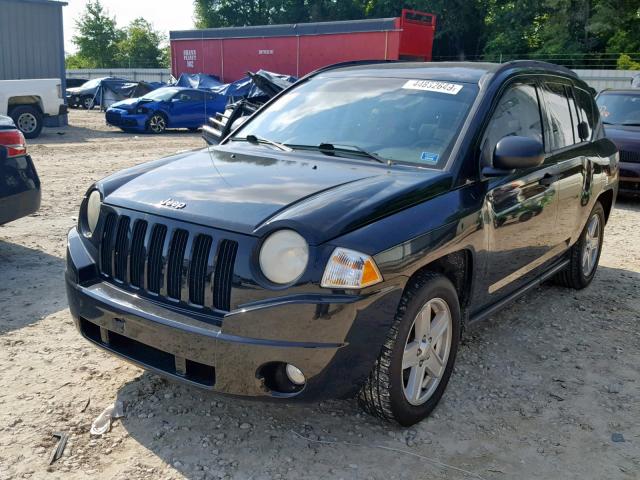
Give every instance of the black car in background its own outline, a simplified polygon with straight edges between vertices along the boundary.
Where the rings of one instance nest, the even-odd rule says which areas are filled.
[[[11,117],[0,116],[0,225],[34,213],[39,209],[41,198],[40,181],[31,158],[27,153],[27,148],[24,136],[15,126]]]
[[[407,426],[421,420],[437,406],[452,372],[463,326],[483,319],[547,279],[578,290],[588,286],[596,274],[605,228],[618,192],[618,155],[614,144],[606,138],[590,88],[568,69],[544,63],[527,61],[502,64],[371,62],[342,64],[314,72],[274,97],[216,146],[150,162],[113,174],[90,187],[81,205],[78,223],[68,234],[66,285],[71,313],[81,334],[92,343],[154,372],[220,393],[285,400],[313,400],[357,395],[366,411]]]
[[[605,129],[606,136],[617,145],[620,155],[620,193],[632,195],[640,195],[640,89],[613,90],[606,90],[600,93],[596,99]]]
[[[100,90],[100,86],[103,81],[128,82],[130,81],[128,80],[116,77],[105,77],[101,78],[97,78],[87,81],[79,87],[66,88],[67,103],[69,107],[91,109],[96,105],[101,105]]]

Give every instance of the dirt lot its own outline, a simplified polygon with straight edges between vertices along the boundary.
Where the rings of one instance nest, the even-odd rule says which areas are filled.
[[[189,478],[289,479],[312,478],[409,479],[446,478],[640,479],[640,202],[620,201],[608,226],[600,270],[592,286],[580,292],[545,285],[465,335],[456,370],[443,401],[431,418],[408,430],[389,426],[360,413],[353,400],[300,406],[233,400],[165,381],[100,352],[80,338],[73,326],[64,294],[63,275],[66,231],[75,223],[80,198],[90,183],[115,170],[171,153],[204,145],[198,134],[179,132],[162,136],[128,135],[106,127],[99,112],[71,111],[69,128],[48,131],[29,147],[43,182],[43,204],[39,213],[0,228],[0,479],[15,478]],[[126,413],[104,437],[92,438],[88,431],[94,418],[115,399],[124,401]],[[64,456],[49,468],[48,461],[58,431],[71,434]],[[611,434],[622,434],[624,442],[614,442]]]

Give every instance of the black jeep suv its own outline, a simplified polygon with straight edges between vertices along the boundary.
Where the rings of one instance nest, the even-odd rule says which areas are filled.
[[[82,204],[78,224],[68,235],[66,284],[71,311],[82,335],[94,344],[152,371],[217,392],[282,399],[315,399],[357,395],[366,411],[407,426],[427,417],[442,395],[452,371],[463,326],[486,317],[545,280],[553,278],[565,287],[584,288],[593,280],[598,264],[605,227],[617,195],[618,155],[615,146],[605,138],[591,89],[569,70],[544,63],[523,61],[500,65],[472,63],[358,63],[333,66],[312,73],[268,102],[218,145],[140,165],[115,174],[90,187]]]

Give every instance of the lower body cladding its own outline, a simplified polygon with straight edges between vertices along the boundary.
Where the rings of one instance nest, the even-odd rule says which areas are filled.
[[[366,296],[336,296],[279,298],[278,302],[243,311],[231,312],[218,320],[207,321],[184,312],[178,312],[102,281],[77,283],[91,266],[78,238],[70,234],[69,238],[66,283],[70,309],[77,327],[86,339],[114,354],[156,373],[220,393],[240,396],[308,400],[348,397],[354,395],[365,381],[379,353],[394,316],[402,291],[400,286],[389,286]],[[336,342],[292,341],[291,332],[310,325],[310,329],[324,328],[336,332]],[[304,376],[304,382],[296,381],[296,375],[287,374],[286,365],[294,365]],[[262,327],[265,335],[240,336],[236,332],[251,330],[258,333]],[[285,340],[277,340],[276,323]]]
[[[620,194],[640,195],[640,163],[620,162],[620,168],[619,191]]]

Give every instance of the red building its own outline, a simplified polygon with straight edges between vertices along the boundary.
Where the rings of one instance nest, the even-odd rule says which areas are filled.
[[[267,70],[299,77],[325,65],[344,61],[377,59],[430,61],[437,18],[432,14],[403,9],[400,17],[351,21],[291,24],[176,31],[170,32],[172,63],[172,73],[176,78],[182,73],[204,73],[216,75],[224,82],[234,81],[244,76],[247,71]]]

